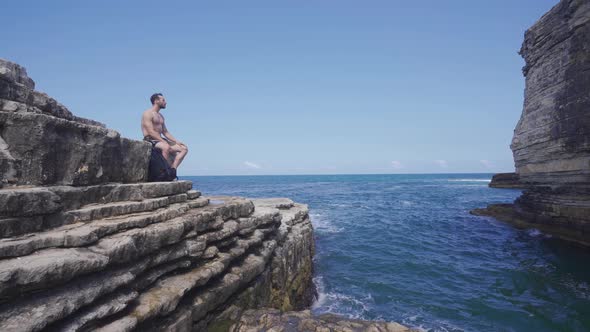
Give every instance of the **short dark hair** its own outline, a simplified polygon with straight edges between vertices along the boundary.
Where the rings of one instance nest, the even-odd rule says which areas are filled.
[[[150,98],[150,99],[152,106],[155,102],[157,100],[161,97],[163,97],[162,93],[154,93]]]

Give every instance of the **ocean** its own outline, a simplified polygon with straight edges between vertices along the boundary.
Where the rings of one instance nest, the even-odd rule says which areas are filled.
[[[534,229],[520,230],[492,218],[469,215],[469,210],[493,203],[510,203],[520,194],[520,190],[488,188],[492,174],[428,174],[424,175],[335,175],[182,177],[194,181],[194,187],[207,195],[229,195],[251,197],[287,197],[309,205],[317,249],[314,261],[314,279],[319,295],[312,308],[315,313],[334,313],[361,319],[394,321],[426,331],[590,331],[590,250],[564,242]]]

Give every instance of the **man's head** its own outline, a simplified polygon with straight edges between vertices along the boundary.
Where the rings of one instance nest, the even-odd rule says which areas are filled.
[[[164,96],[160,93],[154,93],[150,98],[152,105],[156,105],[160,107],[158,108],[165,109],[166,107],[166,105],[167,103]]]

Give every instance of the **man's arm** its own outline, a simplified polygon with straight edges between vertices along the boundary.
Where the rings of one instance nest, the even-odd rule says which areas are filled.
[[[154,128],[153,121],[153,114],[150,112],[144,112],[142,116],[142,126],[147,132],[150,137],[151,138],[158,141],[166,143],[166,142],[161,136]]]
[[[169,140],[176,143],[176,144],[183,145],[185,144],[179,141],[168,131],[164,121],[162,127],[163,130],[162,135],[163,135]]]

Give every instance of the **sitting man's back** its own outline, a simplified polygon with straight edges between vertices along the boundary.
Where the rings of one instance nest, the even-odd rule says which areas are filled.
[[[152,144],[154,148],[159,149],[166,160],[169,160],[170,153],[176,153],[174,160],[170,166],[176,170],[188,152],[188,147],[183,143],[178,140],[167,130],[164,117],[160,113],[161,110],[166,108],[166,101],[164,97],[161,93],[156,93],[151,96],[150,100],[153,106],[145,111],[142,116],[141,126],[144,137],[144,139]]]

